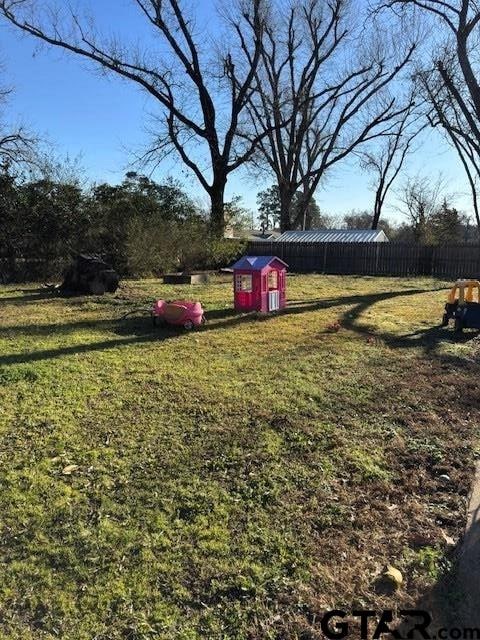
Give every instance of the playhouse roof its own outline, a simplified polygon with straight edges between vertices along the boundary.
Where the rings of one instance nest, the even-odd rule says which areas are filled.
[[[234,264],[232,268],[240,270],[249,270],[260,271],[271,264],[271,263],[276,261],[281,265],[286,268],[288,265],[282,260],[275,256],[244,256]]]

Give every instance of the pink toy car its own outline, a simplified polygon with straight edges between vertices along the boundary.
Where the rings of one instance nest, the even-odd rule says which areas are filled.
[[[171,325],[182,326],[189,331],[197,326],[199,326],[205,322],[204,311],[200,302],[193,301],[179,300],[168,302],[164,300],[159,300],[154,303],[152,310],[152,315],[154,326],[163,321]]]

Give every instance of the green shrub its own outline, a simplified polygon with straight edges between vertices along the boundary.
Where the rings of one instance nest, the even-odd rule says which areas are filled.
[[[170,271],[190,271],[198,269],[208,270],[228,266],[243,253],[246,245],[245,241],[237,240],[212,238],[209,234],[208,225],[201,219],[197,217],[180,222],[176,221],[152,220],[147,221],[137,218],[131,221],[128,226],[126,246],[127,258],[127,269],[130,274],[137,276],[156,275]]]
[[[246,249],[247,243],[245,240],[235,239],[213,239],[215,238],[209,240],[208,244],[207,259],[207,263],[206,268],[210,269],[214,269],[228,266],[242,255]]]
[[[131,275],[142,276],[156,274],[176,269],[177,257],[176,243],[173,235],[173,223],[166,221],[158,221],[156,225],[148,224],[139,218],[135,218],[128,225],[126,245],[127,263],[127,270]]]

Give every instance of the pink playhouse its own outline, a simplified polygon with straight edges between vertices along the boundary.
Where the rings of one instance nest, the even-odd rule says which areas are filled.
[[[253,311],[270,312],[285,308],[286,302],[286,263],[274,256],[244,256],[233,265],[234,279],[234,289],[235,311]]]

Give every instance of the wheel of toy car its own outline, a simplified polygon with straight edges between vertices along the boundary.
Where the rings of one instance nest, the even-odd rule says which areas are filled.
[[[194,324],[192,320],[186,320],[183,325],[186,330],[191,330],[194,328]]]
[[[462,319],[457,317],[456,319],[455,317],[454,329],[456,333],[461,333],[463,330],[463,323]]]
[[[444,313],[442,319],[441,326],[444,327],[448,326],[449,321],[449,317],[447,313]]]

